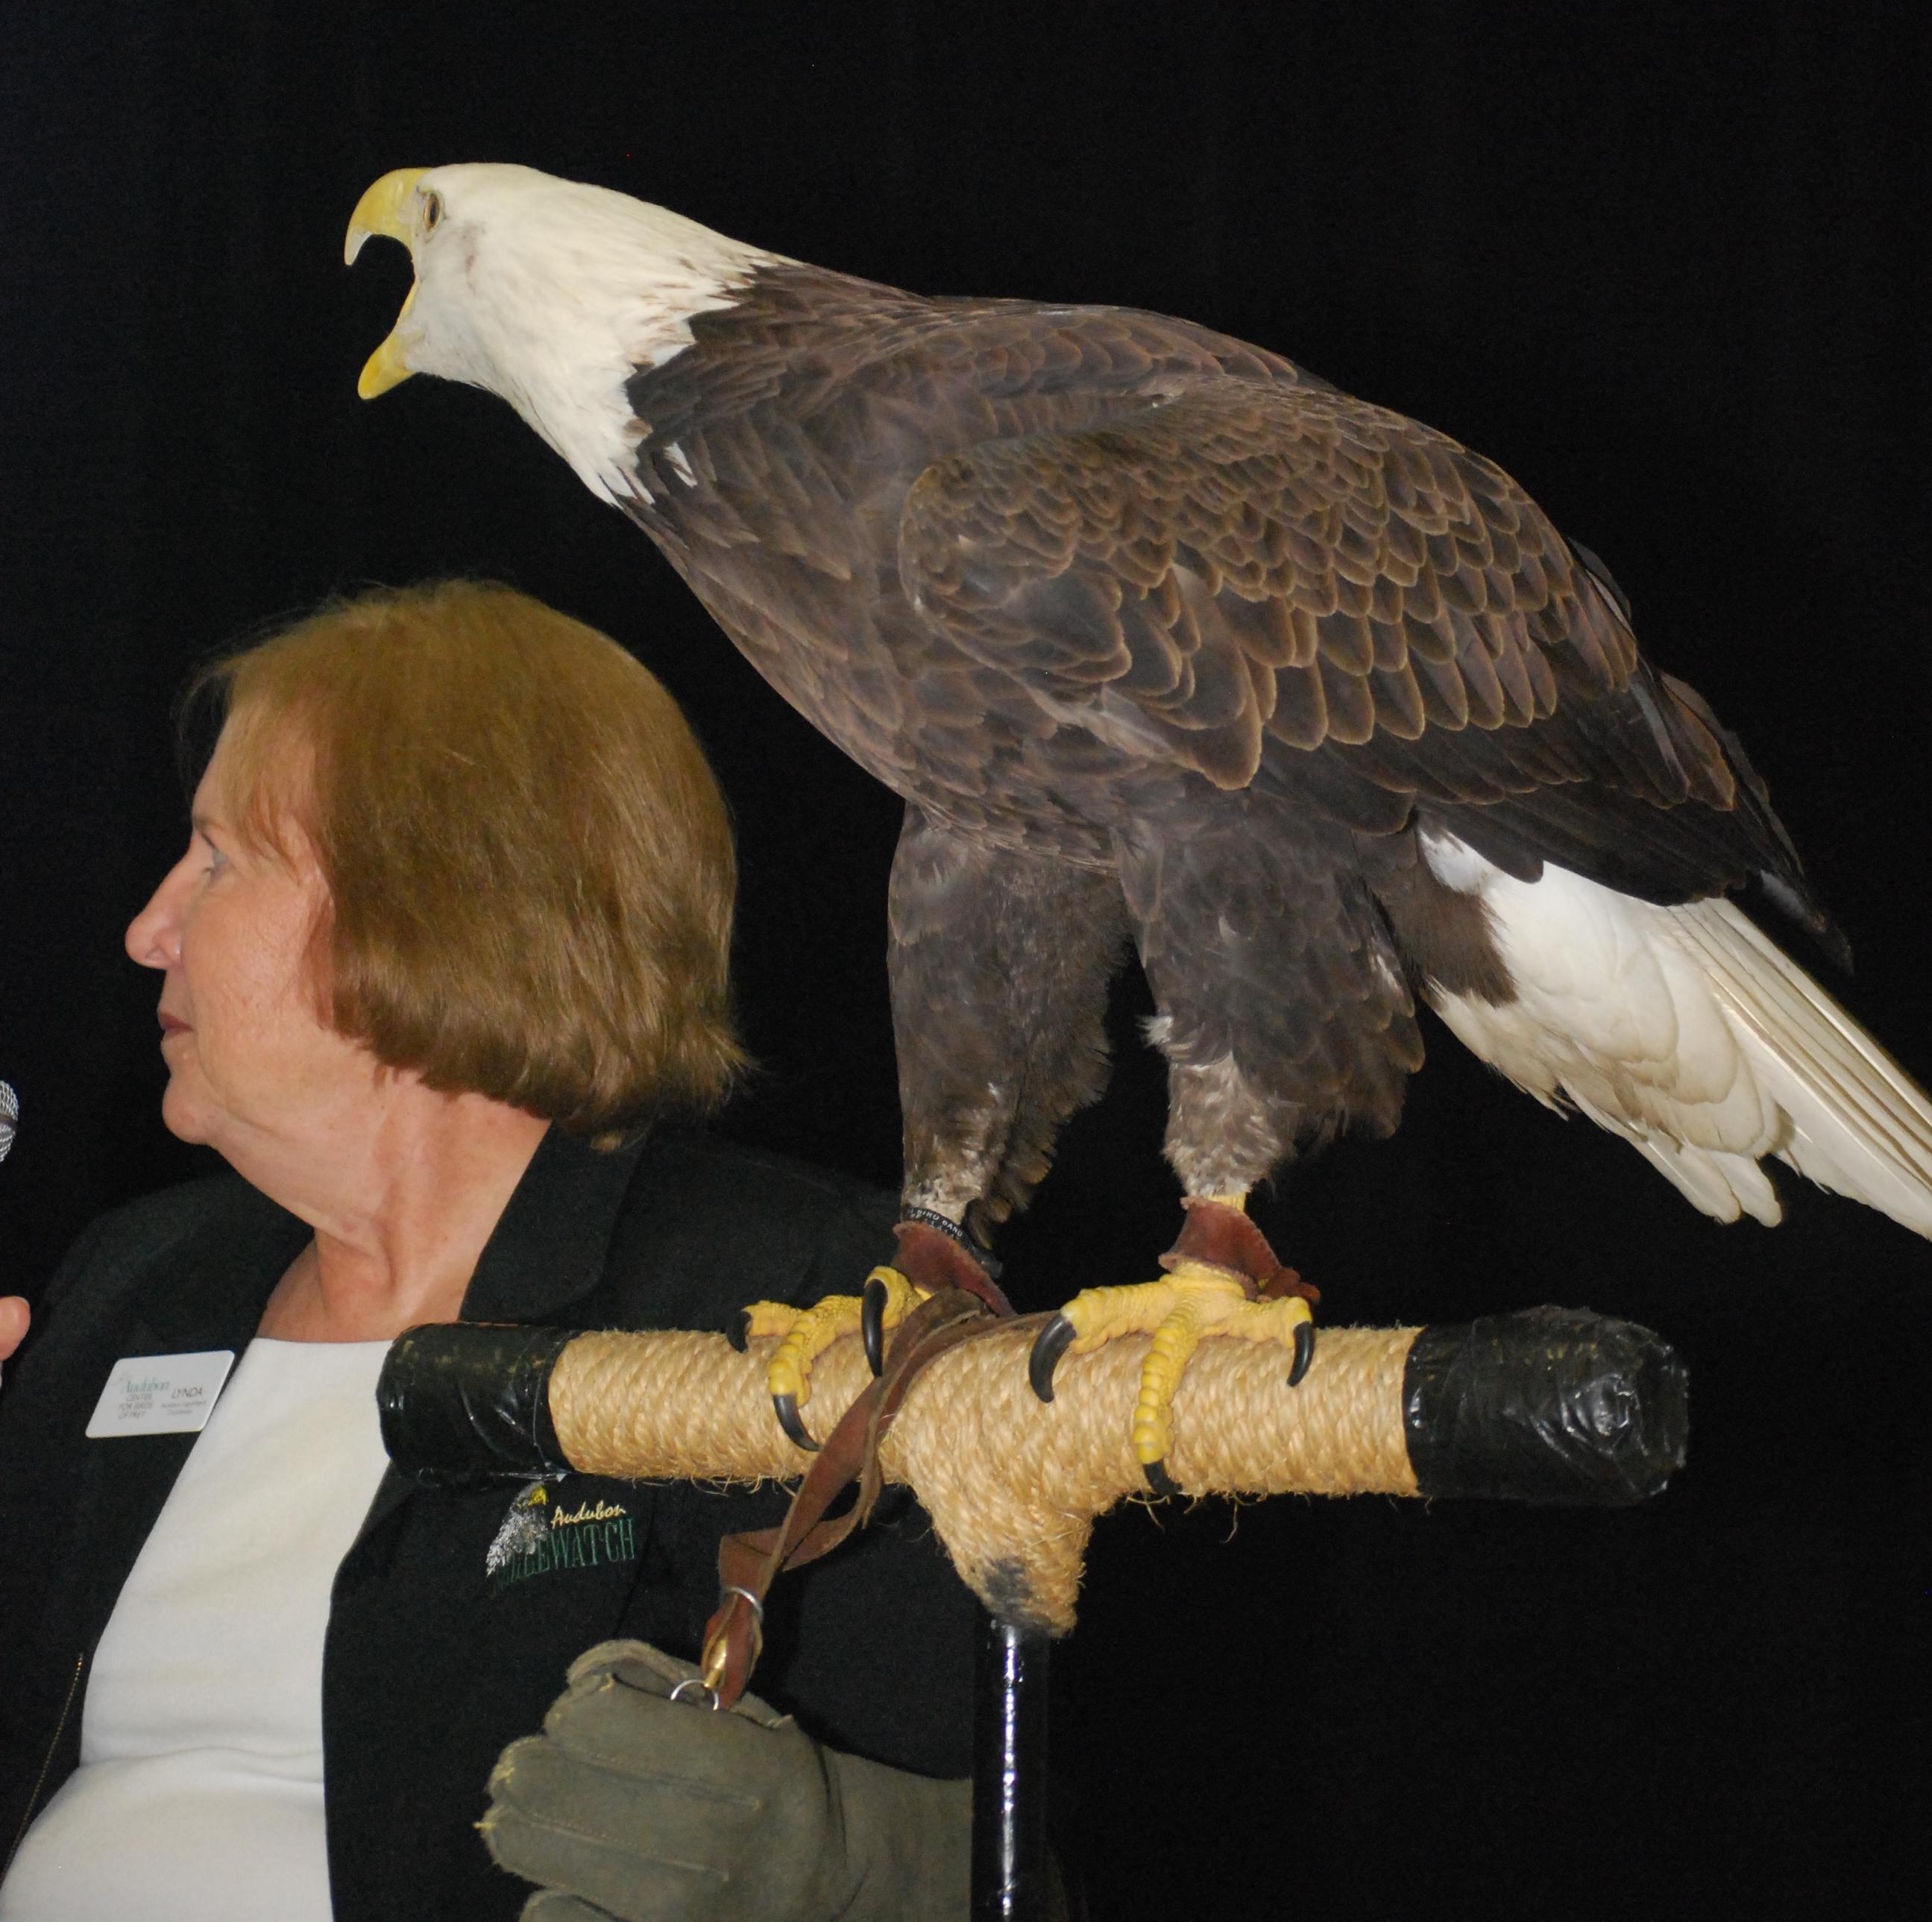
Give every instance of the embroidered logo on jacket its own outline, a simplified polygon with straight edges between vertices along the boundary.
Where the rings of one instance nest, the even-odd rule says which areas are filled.
[[[500,1591],[533,1577],[574,1568],[592,1567],[638,1560],[634,1518],[623,1506],[602,1499],[566,1508],[544,1484],[536,1483],[524,1489],[514,1500],[486,1554],[486,1572],[493,1590]]]

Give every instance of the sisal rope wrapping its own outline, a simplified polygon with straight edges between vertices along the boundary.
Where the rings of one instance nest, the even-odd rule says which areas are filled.
[[[1086,1545],[1094,1518],[1146,1485],[1129,1437],[1147,1337],[1126,1338],[1061,1362],[1052,1404],[1040,1404],[1028,1386],[1027,1358],[1038,1317],[998,1325],[939,1356],[914,1382],[880,1450],[885,1479],[913,1488],[963,1577],[994,1614],[1060,1634],[1071,1630]],[[1175,1440],[1166,1466],[1178,1487],[1194,1494],[1418,1493],[1402,1423],[1403,1365],[1418,1330],[1323,1329],[1312,1368],[1298,1388],[1286,1386],[1288,1358],[1280,1347],[1221,1338],[1202,1343],[1174,1396]],[[718,1335],[681,1333],[584,1335],[562,1350],[550,1380],[550,1410],[564,1455],[581,1472],[633,1479],[744,1482],[802,1475],[812,1458],[788,1441],[773,1417],[764,1378],[772,1341],[753,1341],[741,1355]],[[848,1338],[814,1364],[807,1426],[822,1436],[870,1380],[859,1343]]]

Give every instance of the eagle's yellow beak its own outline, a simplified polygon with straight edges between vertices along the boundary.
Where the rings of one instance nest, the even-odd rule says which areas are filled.
[[[392,170],[372,184],[362,194],[352,215],[344,244],[344,262],[352,265],[365,241],[373,235],[394,238],[408,247],[410,244],[410,204],[415,188],[428,169],[406,168]],[[368,359],[358,380],[357,392],[362,399],[373,399],[409,377],[412,370],[405,364],[398,338],[400,321],[410,314],[416,292],[413,285],[398,317],[398,325]]]

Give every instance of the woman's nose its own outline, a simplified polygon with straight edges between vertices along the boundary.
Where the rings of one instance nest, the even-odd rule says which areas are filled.
[[[178,898],[184,878],[185,857],[162,881],[147,903],[128,925],[124,944],[130,958],[140,965],[164,969],[172,965],[179,955]]]

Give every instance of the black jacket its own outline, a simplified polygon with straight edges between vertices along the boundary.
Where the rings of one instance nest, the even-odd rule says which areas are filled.
[[[514,1916],[529,1888],[493,1866],[474,1830],[496,1753],[511,1739],[537,1729],[574,1656],[603,1638],[632,1635],[688,1656],[716,1599],[716,1547],[721,1533],[776,1520],[783,1496],[573,1477],[552,1491],[553,1515],[589,1506],[595,1520],[551,1537],[573,1551],[524,1555],[488,1574],[485,1560],[519,1489],[510,1484],[465,1493],[418,1489],[390,1470],[334,1581],[323,1671],[326,1790],[332,1893],[338,1918]],[[8,1857],[30,1820],[76,1764],[86,1668],[119,1590],[195,1438],[185,1434],[87,1441],[82,1434],[112,1364],[124,1356],[242,1348],[309,1230],[236,1177],[170,1190],[100,1219],[82,1237],[47,1292],[34,1331],[0,1389],[0,1848]],[[539,1149],[477,1264],[463,1318],[572,1326],[718,1329],[751,1297],[804,1299],[856,1284],[890,1247],[890,1203],[838,1177],[695,1137],[662,1136],[615,1154],[597,1154],[553,1129]],[[934,1776],[969,1773],[973,1604],[914,1506],[903,1502],[896,1515],[776,1590],[756,1687],[836,1746]]]

